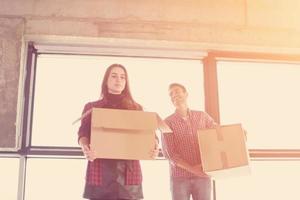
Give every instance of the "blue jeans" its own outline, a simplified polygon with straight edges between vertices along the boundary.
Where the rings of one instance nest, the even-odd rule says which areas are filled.
[[[197,177],[185,178],[180,177],[176,178],[171,178],[171,187],[172,199],[175,200],[190,200],[190,196],[192,196],[193,200],[210,200],[211,198],[211,180],[208,178],[201,178]]]

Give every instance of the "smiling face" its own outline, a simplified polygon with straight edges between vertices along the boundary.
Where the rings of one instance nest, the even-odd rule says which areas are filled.
[[[188,94],[187,93],[182,87],[178,86],[174,85],[176,86],[172,86],[169,90],[169,95],[171,99],[172,102],[177,109],[180,105],[186,104]]]
[[[109,93],[114,94],[121,94],[124,89],[126,85],[126,74],[124,70],[120,67],[113,67],[111,70],[107,80],[107,88]]]

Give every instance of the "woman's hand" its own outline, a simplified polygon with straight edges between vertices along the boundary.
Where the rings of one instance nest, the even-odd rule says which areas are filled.
[[[155,159],[158,155],[159,153],[159,146],[157,138],[155,141],[155,145],[154,149],[149,152],[151,158]]]
[[[96,159],[96,157],[94,151],[93,152],[90,148],[89,142],[90,143],[88,138],[86,137],[82,137],[79,139],[79,143],[81,147],[83,153],[87,160],[92,161]]]
[[[89,146],[90,145],[82,145],[82,149],[83,153],[87,160],[92,161],[94,161],[96,158],[94,151],[91,150]]]

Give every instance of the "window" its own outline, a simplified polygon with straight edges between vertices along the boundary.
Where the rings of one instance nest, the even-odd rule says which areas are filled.
[[[175,111],[168,96],[168,85],[173,82],[178,82],[186,85],[189,90],[190,95],[189,99],[192,108],[203,110],[204,106],[203,94],[202,63],[198,60],[186,60],[143,58],[115,57],[93,56],[59,55],[40,54],[37,59],[36,75],[33,118],[32,141],[32,146],[78,146],[76,136],[79,124],[72,125],[73,121],[80,117],[84,104],[90,101],[94,101],[100,98],[101,85],[103,76],[105,71],[108,66],[114,63],[119,63],[124,65],[128,71],[131,91],[135,100],[143,106],[145,111],[157,112],[163,118]]]
[[[57,199],[71,199],[78,200],[82,199],[82,195],[84,186],[85,171],[86,163],[83,159],[72,159],[38,158],[29,158],[27,161],[27,167],[25,197],[26,200],[37,200],[42,199],[46,200]]]
[[[201,60],[193,60],[158,58],[124,57],[110,56],[67,55],[57,54],[39,54],[37,58],[34,89],[34,98],[31,145],[35,147],[43,147],[51,151],[57,147],[65,149],[77,147],[77,133],[80,122],[72,126],[72,122],[79,118],[85,103],[99,99],[100,95],[102,79],[106,68],[113,63],[119,63],[125,66],[128,71],[130,87],[135,100],[142,105],[145,111],[157,112],[163,119],[174,112],[174,108],[169,98],[168,89],[169,84],[175,82],[184,84],[189,92],[189,101],[191,108],[204,110],[203,70]],[[51,199],[56,198],[58,192],[63,199],[80,199],[82,195],[86,161],[78,159],[29,158],[27,162],[26,185],[25,199],[35,200],[40,198],[51,187],[54,192],[44,197]],[[169,165],[167,160],[158,160],[154,161],[141,161],[143,174],[143,187],[145,200],[156,199],[170,199],[169,174]],[[42,181],[45,188],[38,189]]]
[[[219,180],[216,181],[217,200],[241,199],[245,200],[262,199],[282,200],[283,199],[299,199],[300,197],[298,186],[298,181],[300,177],[300,161],[292,160],[286,161],[281,160],[275,161],[265,161],[251,161],[251,176],[244,176]]]
[[[143,189],[145,200],[152,200],[156,199],[167,200],[171,199],[171,195],[169,182],[170,178],[169,173],[169,164],[167,160],[157,160],[153,161],[142,161],[141,164],[143,175]]]
[[[300,85],[300,65],[295,64],[273,63],[245,62],[239,62],[219,61],[217,64],[218,74],[219,96],[221,123],[225,124],[236,123],[241,123],[248,132],[247,137],[248,139],[247,144],[250,149],[298,149],[300,146],[299,123],[300,103],[300,96],[298,90],[298,85]]]
[[[297,85],[299,85],[300,69],[300,64],[288,64],[280,59],[275,62],[249,61],[217,61],[217,68],[220,120],[222,124],[242,123],[243,127],[247,130],[247,145],[251,152],[256,152],[252,156],[257,156],[261,158],[252,157],[250,164],[251,170],[251,175],[241,177],[216,180],[216,199],[220,200],[235,199],[272,199],[276,200],[290,198],[299,199],[299,196],[296,181],[300,175],[299,170],[299,152],[300,140],[298,124],[299,120],[298,114],[300,110],[299,102],[300,98],[297,91]],[[250,58],[255,61],[255,56]],[[239,55],[237,59],[242,59]]]
[[[0,178],[1,198],[4,199],[17,199],[18,181],[19,163],[19,159],[17,158],[4,158],[0,157],[0,164],[1,168],[0,173]]]
[[[299,83],[300,72],[299,64],[265,63],[238,61],[217,61],[208,56],[203,66],[201,59],[180,59],[140,57],[129,57],[125,54],[121,56],[79,55],[80,51],[75,55],[56,53],[54,46],[51,53],[40,51],[36,55],[36,65],[29,68],[35,72],[32,76],[27,74],[29,81],[26,85],[33,91],[33,99],[26,93],[29,105],[25,112],[29,117],[25,118],[24,124],[33,124],[25,129],[20,153],[22,157],[20,165],[17,158],[0,158],[0,164],[6,169],[0,173],[0,187],[8,191],[4,195],[5,199],[16,199],[18,180],[19,184],[18,197],[25,195],[24,200],[47,199],[54,199],[59,194],[61,199],[82,199],[86,161],[80,156],[81,152],[78,146],[76,134],[79,124],[72,125],[73,121],[80,117],[84,103],[98,99],[104,71],[111,63],[121,63],[128,69],[130,84],[133,96],[137,102],[144,106],[144,110],[156,112],[163,118],[175,112],[168,95],[168,85],[173,82],[179,82],[187,86],[191,108],[204,110],[204,84],[206,84],[206,108],[216,116],[220,114],[221,124],[241,123],[248,133],[248,139],[247,144],[250,149],[287,149],[294,150],[299,149],[299,130],[297,116],[299,112],[297,87]],[[298,172],[299,164],[299,152],[295,159],[277,158],[270,160],[263,156],[259,159],[252,157],[251,167],[253,175],[244,177],[230,178],[216,181],[216,200],[239,199],[282,199],[289,196],[298,197],[295,180],[300,176]],[[143,185],[145,200],[156,199],[170,199],[169,172],[168,160],[141,161],[144,179]],[[25,192],[21,184],[25,179]],[[24,174],[19,166],[25,166]],[[14,182],[5,182],[12,179]],[[39,187],[42,182],[44,187]],[[218,84],[218,90],[214,87]]]

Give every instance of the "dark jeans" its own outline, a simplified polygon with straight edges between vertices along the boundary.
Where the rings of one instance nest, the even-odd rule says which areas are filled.
[[[181,178],[172,178],[171,181],[171,185],[172,199],[175,200],[190,200],[190,196],[192,196],[193,200],[210,200],[211,198],[211,180],[208,178],[201,178],[195,177],[187,178],[183,178],[179,177]]]

